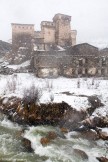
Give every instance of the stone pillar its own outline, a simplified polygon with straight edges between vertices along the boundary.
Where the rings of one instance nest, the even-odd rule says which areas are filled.
[[[78,68],[76,68],[75,71],[75,75],[79,76],[78,75]]]
[[[98,69],[98,76],[101,76],[101,69]]]
[[[82,69],[82,74],[85,74],[85,68]]]
[[[106,67],[105,69],[105,76],[107,76],[108,74],[108,69]]]

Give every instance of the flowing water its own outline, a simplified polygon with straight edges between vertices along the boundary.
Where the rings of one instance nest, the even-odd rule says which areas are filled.
[[[48,126],[27,127],[23,135],[27,138],[32,142],[32,148],[34,149],[34,153],[30,153],[26,152],[23,145],[22,144],[21,137],[21,133],[22,127],[7,120],[5,116],[2,114],[0,114],[0,162],[85,162],[97,162],[96,158],[94,157],[105,155],[106,149],[105,151],[104,141],[100,140],[98,142],[94,141],[89,141],[85,139],[78,137],[79,138],[74,138],[71,136],[72,132],[66,134],[66,138],[62,138],[58,137],[57,139],[51,141],[51,143],[45,147],[41,145],[40,140],[43,137],[49,132],[47,131],[54,131],[58,132],[58,128],[54,127]],[[84,151],[89,156],[88,160],[85,160],[80,157],[81,156],[77,156],[73,153],[73,149],[79,149]]]

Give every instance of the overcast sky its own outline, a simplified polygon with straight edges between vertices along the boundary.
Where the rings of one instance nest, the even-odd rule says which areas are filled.
[[[11,39],[11,23],[31,23],[35,24],[35,30],[40,30],[40,22],[44,20],[46,20],[51,21],[53,17],[56,13],[61,13],[66,14],[72,16],[72,20],[71,25],[72,29],[76,29],[78,33],[77,38],[77,42],[79,43],[83,42],[98,41],[104,41],[108,42],[108,0],[0,0],[0,40],[4,40],[6,41],[10,39]]]

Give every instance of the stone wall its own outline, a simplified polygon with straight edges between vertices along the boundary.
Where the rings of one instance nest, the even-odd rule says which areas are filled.
[[[41,30],[43,35],[44,41],[44,43],[50,43],[54,44],[55,42],[55,24],[53,22],[43,21],[41,24]]]
[[[20,47],[26,47],[31,49],[31,46],[32,40],[34,36],[34,25],[32,24],[12,24],[12,43],[13,51],[17,51],[19,48]]]
[[[79,77],[77,76],[84,77],[108,77],[108,53],[104,56],[102,55],[101,57],[100,52],[97,48],[87,44],[83,44],[81,45],[77,45],[77,47],[74,46],[72,49],[69,49],[65,51],[43,51],[37,52],[37,50],[34,54],[34,66],[35,72],[38,77],[55,77],[59,76],[72,77]],[[88,50],[88,54],[87,52]]]

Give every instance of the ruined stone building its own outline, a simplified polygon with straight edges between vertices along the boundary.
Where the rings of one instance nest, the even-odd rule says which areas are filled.
[[[65,50],[57,51],[35,51],[33,60],[34,62],[34,72],[36,75],[36,76],[45,78],[46,77],[56,77],[60,76],[71,77],[71,78],[76,77],[108,77],[108,49],[100,50],[97,48],[93,46],[86,43],[82,43],[84,44],[81,44],[73,46],[70,47]]]
[[[53,21],[52,22],[48,21],[42,21],[41,24],[41,31],[35,31],[34,26],[34,24],[20,24],[12,23],[12,41],[13,51],[17,51],[20,47],[23,47],[36,50],[50,50],[51,47],[56,46],[66,47],[69,46],[74,46],[76,43],[76,34],[77,34],[76,30],[71,30],[71,16],[66,15],[62,14],[57,14],[53,17]]]

